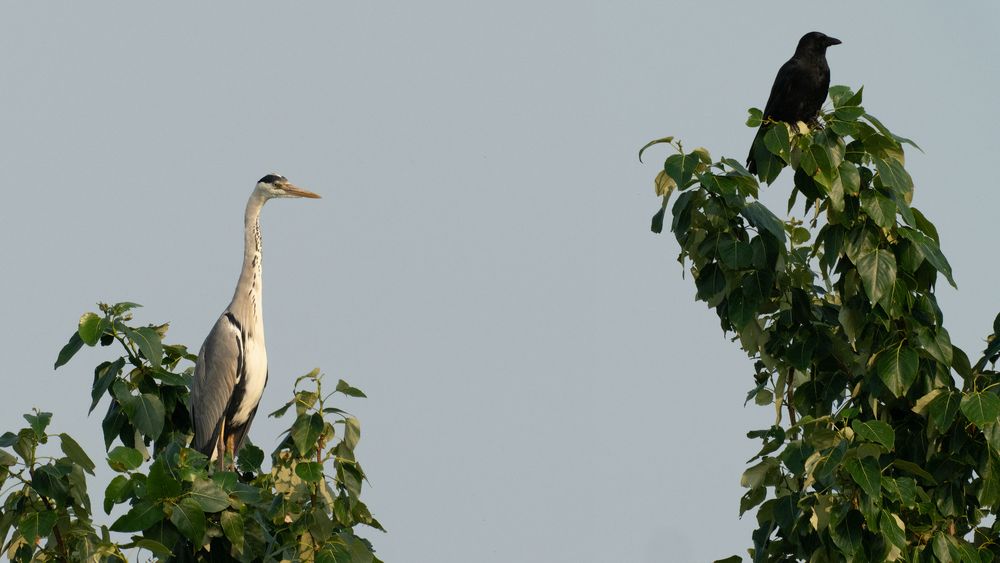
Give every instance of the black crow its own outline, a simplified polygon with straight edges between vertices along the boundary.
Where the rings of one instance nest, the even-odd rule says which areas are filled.
[[[794,124],[799,121],[814,123],[821,107],[827,96],[830,80],[830,71],[826,58],[826,51],[829,46],[840,44],[840,40],[815,31],[806,34],[801,38],[794,54],[778,71],[763,113],[764,118]],[[757,169],[753,144],[747,159],[748,171],[756,175]],[[757,133],[754,141],[755,145],[766,131],[766,124],[762,124]]]

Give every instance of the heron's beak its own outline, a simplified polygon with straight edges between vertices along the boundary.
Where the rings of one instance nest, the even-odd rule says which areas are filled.
[[[320,195],[310,191],[302,189],[290,183],[286,183],[281,186],[289,197],[300,197],[317,199],[322,197]]]

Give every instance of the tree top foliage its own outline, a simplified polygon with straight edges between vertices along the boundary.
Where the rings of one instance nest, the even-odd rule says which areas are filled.
[[[118,504],[126,510],[109,525],[97,525],[85,478],[97,469],[92,457],[69,434],[49,432],[52,413],[36,411],[25,415],[27,427],[0,435],[0,499],[0,541],[7,557],[15,562],[42,561],[127,561],[126,552],[142,553],[161,561],[312,561],[326,563],[377,563],[371,543],[354,532],[360,524],[383,530],[360,497],[365,475],[354,454],[360,435],[359,420],[332,404],[333,396],[364,397],[363,393],[340,379],[332,391],[318,369],[296,379],[293,398],[269,417],[292,415],[292,423],[270,456],[270,468],[264,465],[265,453],[250,443],[241,448],[233,470],[221,471],[202,454],[187,447],[193,432],[188,407],[188,396],[195,357],[182,345],[163,344],[168,325],[133,326],[131,312],[138,304],[100,305],[100,313],[85,313],[65,347],[60,352],[54,367],[65,365],[84,345],[120,346],[121,356],[99,364],[94,371],[90,411],[109,398],[102,425],[108,467],[116,473],[104,492],[101,508],[109,516]],[[61,453],[50,452],[57,440]]]
[[[1000,351],[1000,316],[982,356],[973,364],[966,353],[952,343],[934,292],[940,275],[955,286],[952,269],[941,250],[938,229],[912,204],[914,183],[904,164],[904,146],[916,143],[895,134],[862,107],[862,91],[838,85],[829,89],[833,107],[822,114],[823,128],[767,122],[756,177],[730,157],[714,161],[706,148],[687,151],[672,136],[646,144],[670,143],[675,149],[653,183],[663,204],[652,220],[652,231],[663,230],[669,199],[677,191],[669,226],[681,248],[678,260],[692,272],[699,299],[716,312],[721,324],[753,361],[753,380],[746,400],[775,410],[774,425],[747,433],[763,443],[740,480],[747,491],[740,500],[740,515],[755,508],[758,522],[749,552],[753,561],[992,561],[1000,557],[1000,388],[1000,374],[989,367]],[[785,169],[792,175],[789,213],[801,197],[804,219],[782,219],[757,200],[761,182],[772,184]],[[757,128],[763,122],[760,110],[752,109],[746,125]]]

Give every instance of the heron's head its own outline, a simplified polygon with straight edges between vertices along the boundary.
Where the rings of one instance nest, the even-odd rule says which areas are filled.
[[[840,40],[826,35],[817,31],[806,33],[800,40],[796,52],[806,52],[824,54],[829,46],[841,44]]]
[[[296,186],[287,180],[287,178],[277,174],[268,174],[260,179],[257,184],[255,189],[268,199],[275,198],[296,198],[300,197],[311,198],[320,198],[321,196],[317,194],[303,189]]]

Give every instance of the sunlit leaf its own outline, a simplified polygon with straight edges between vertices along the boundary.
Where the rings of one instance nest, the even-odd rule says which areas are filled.
[[[851,427],[862,439],[884,445],[890,451],[894,449],[895,439],[895,433],[890,425],[884,422],[877,420],[864,421],[856,420],[852,422]]]
[[[128,470],[133,470],[139,467],[143,461],[143,456],[138,450],[122,446],[118,446],[109,452],[108,457],[109,466],[116,471],[122,472]]]
[[[978,426],[981,427],[993,422],[997,422],[1000,417],[1000,397],[993,393],[989,392],[971,392],[966,394],[961,398],[960,408],[963,414],[972,422]]]
[[[154,368],[160,368],[163,352],[161,338],[157,332],[152,327],[144,327],[136,329],[125,327],[125,333],[128,338],[135,342],[141,352]]]
[[[867,294],[871,302],[878,302],[893,286],[896,276],[896,258],[890,250],[876,248],[860,255],[856,264],[858,273],[860,276]]]
[[[104,318],[92,312],[88,312],[81,316],[78,325],[78,333],[85,344],[89,346],[93,346],[97,344],[103,332],[104,322]]]
[[[917,352],[904,344],[900,344],[881,352],[876,363],[876,370],[879,377],[889,390],[897,397],[905,395],[907,391],[916,378],[919,360]]]
[[[364,398],[366,396],[361,390],[351,386],[342,379],[337,382],[336,391],[352,397],[360,397]]]

